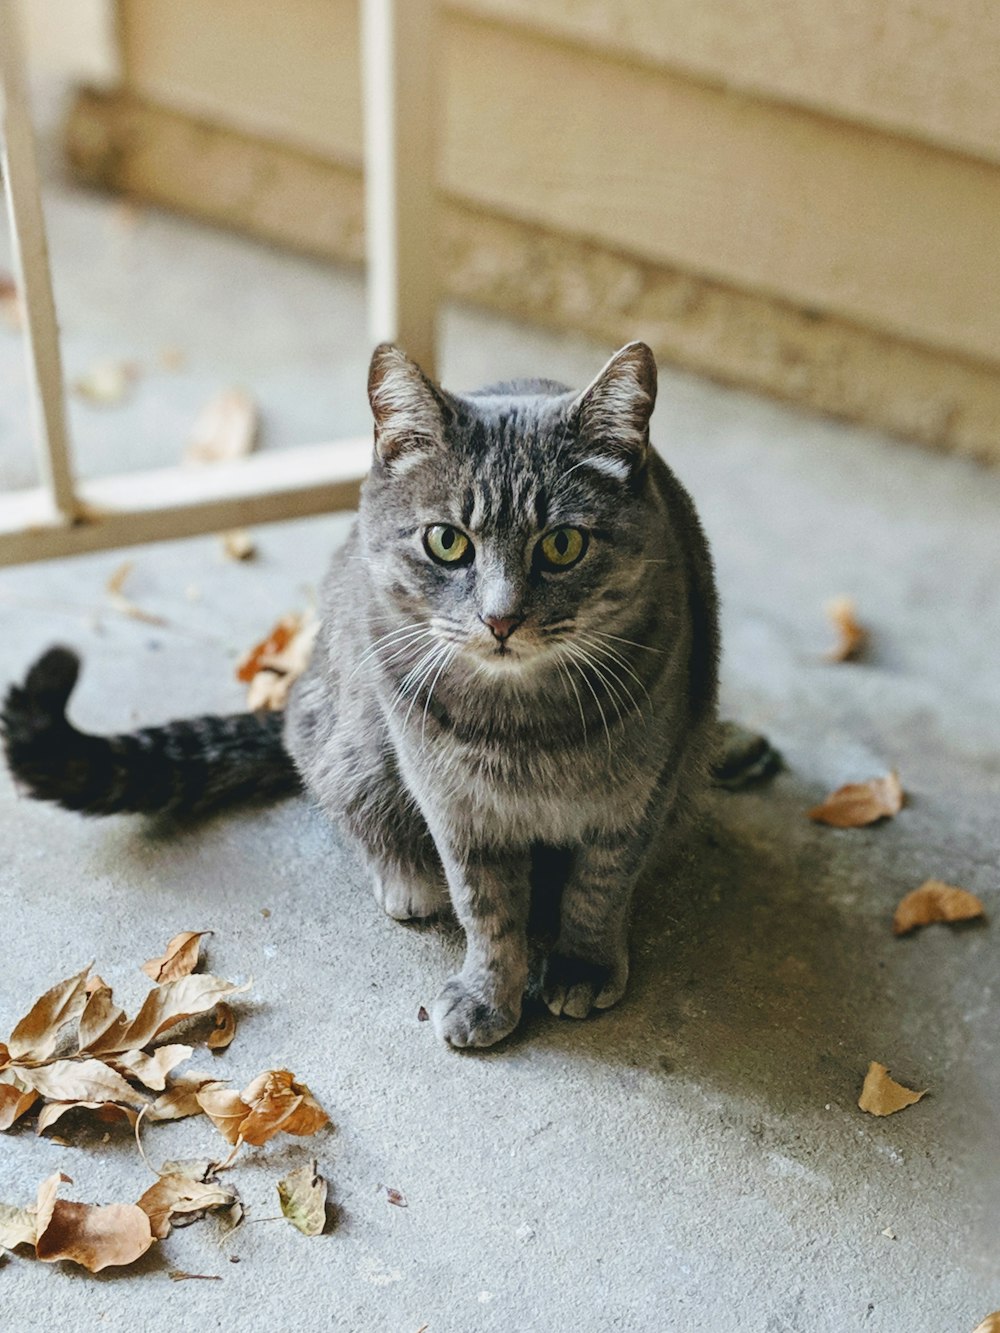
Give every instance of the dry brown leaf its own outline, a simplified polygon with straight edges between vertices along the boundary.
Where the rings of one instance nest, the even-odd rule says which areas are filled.
[[[141,1107],[146,1101],[143,1095],[129,1085],[122,1076],[100,1060],[90,1059],[79,1061],[64,1059],[34,1068],[14,1067],[19,1080],[48,1100],[63,1102],[101,1102],[110,1101]]]
[[[312,1135],[329,1122],[329,1118],[312,1095],[307,1086],[296,1082],[293,1074],[285,1069],[262,1072],[241,1094],[225,1089],[210,1089],[198,1094],[198,1099],[206,1113],[230,1144],[236,1144],[239,1140],[259,1147],[279,1131],[302,1136]]]
[[[211,1049],[218,1051],[226,1049],[232,1042],[236,1034],[236,1018],[231,1006],[223,1002],[216,1006],[215,1015],[215,1027],[208,1037],[206,1045]]]
[[[237,666],[237,679],[249,684],[246,707],[252,712],[262,709],[279,710],[285,706],[290,688],[307,667],[319,627],[315,614],[308,611],[299,615],[287,615],[274,627],[268,637],[252,649]]]
[[[258,552],[254,541],[250,534],[245,529],[236,529],[222,534],[223,553],[230,559],[237,561],[247,561],[253,559]]]
[[[163,1045],[149,1054],[137,1049],[124,1052],[110,1060],[113,1067],[127,1077],[139,1082],[153,1091],[164,1091],[166,1084],[166,1077],[175,1067],[189,1058],[193,1052],[193,1047],[184,1044]]]
[[[91,1205],[57,1199],[48,1227],[37,1236],[36,1257],[46,1262],[71,1261],[95,1273],[109,1267],[130,1265],[149,1249],[153,1242],[148,1216],[134,1204]]]
[[[73,390],[78,396],[95,405],[102,406],[112,406],[122,402],[140,373],[140,369],[136,362],[109,358],[99,361],[73,383]]]
[[[892,772],[885,776],[843,786],[829,795],[822,804],[808,811],[808,817],[813,821],[841,828],[858,828],[897,814],[903,807],[904,793],[896,773]]]
[[[218,1165],[215,1161],[208,1159],[177,1159],[164,1162],[159,1171],[159,1176],[175,1175],[190,1181],[204,1184],[208,1182],[209,1177],[213,1175]]]
[[[159,1239],[166,1238],[178,1217],[184,1217],[186,1221],[193,1221],[209,1210],[231,1207],[240,1201],[233,1191],[215,1184],[194,1180],[187,1175],[168,1174],[163,1176],[140,1197],[138,1205],[148,1216],[153,1235]]]
[[[194,425],[182,460],[187,464],[207,464],[236,460],[251,452],[255,444],[258,426],[257,408],[254,399],[243,390],[232,388],[218,394],[206,403]]]
[[[108,1266],[122,1266],[132,1263],[151,1247],[153,1239],[147,1214],[134,1204],[91,1205],[57,1199],[60,1183],[71,1183],[67,1176],[57,1173],[40,1184],[36,1212],[36,1256],[46,1262],[69,1260],[97,1273]]]
[[[78,1036],[80,1051],[86,1051],[98,1044],[107,1044],[111,1050],[127,1029],[129,1021],[124,1011],[114,1003],[111,988],[97,978],[100,984],[94,987],[88,982],[88,994],[85,1006],[79,1021]]]
[[[189,1074],[173,1081],[161,1096],[154,1101],[147,1111],[145,1118],[152,1121],[175,1120],[201,1114],[205,1111],[197,1097],[200,1092],[222,1088],[224,1085],[212,1075]]]
[[[33,1210],[0,1203],[0,1252],[4,1249],[12,1249],[21,1244],[34,1245],[36,1236],[36,1216]]]
[[[37,1120],[36,1133],[41,1134],[53,1125],[68,1112],[77,1109],[93,1111],[98,1120],[109,1123],[117,1119],[126,1119],[133,1128],[138,1118],[137,1112],[131,1107],[108,1101],[68,1101],[47,1103],[40,1112]]]
[[[894,1081],[889,1075],[886,1066],[873,1061],[869,1064],[858,1104],[859,1108],[875,1116],[887,1116],[899,1111],[917,1102],[926,1095],[926,1091],[915,1092]]]
[[[27,1088],[15,1079],[13,1072],[8,1070],[0,1078],[0,1130],[6,1130],[31,1108],[38,1099],[39,1094],[33,1089]]]
[[[897,906],[893,920],[893,930],[896,935],[902,935],[924,925],[941,922],[955,922],[973,919],[984,915],[984,906],[979,898],[965,889],[936,880],[927,880],[923,885],[907,894]]]
[[[168,623],[164,618],[143,610],[124,594],[123,587],[135,565],[133,561],[125,561],[113,572],[106,584],[106,592],[109,602],[119,613],[151,625],[164,626]]]
[[[56,1049],[62,1028],[67,1024],[78,1020],[87,1002],[86,980],[90,970],[89,966],[77,974],[56,984],[35,1001],[27,1015],[17,1023],[6,1045],[7,1059],[14,1062],[47,1060]]]
[[[972,1333],[1000,1333],[1000,1311],[989,1314],[977,1327]]]
[[[856,619],[856,606],[854,600],[847,596],[839,596],[828,601],[824,609],[837,634],[837,643],[827,654],[827,660],[834,662],[843,662],[852,660],[859,656],[867,645],[869,633]]]
[[[322,1234],[326,1223],[326,1206],[328,1183],[317,1171],[317,1163],[314,1158],[311,1163],[289,1173],[278,1182],[277,1186],[282,1214],[301,1232],[309,1237]]]
[[[111,1055],[122,1051],[143,1049],[152,1043],[157,1037],[186,1019],[205,1012],[233,994],[245,992],[251,985],[250,981],[238,986],[209,974],[193,974],[153,988],[147,995],[137,1015],[120,1036],[116,1034],[113,1044],[102,1040],[89,1048],[96,1054]]]
[[[197,1103],[230,1145],[235,1145],[240,1137],[240,1128],[250,1112],[250,1108],[243,1100],[240,1094],[234,1090],[216,1084],[204,1088],[196,1094]]]
[[[206,935],[214,933],[210,931],[191,932],[187,931],[176,935],[168,942],[164,954],[160,957],[149,960],[140,969],[158,985],[190,975],[197,966],[199,960],[200,940]]]

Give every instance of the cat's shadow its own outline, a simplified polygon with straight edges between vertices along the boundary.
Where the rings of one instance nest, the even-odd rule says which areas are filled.
[[[567,1060],[609,1068],[624,1082],[661,1081],[667,1094],[686,1086],[717,1092],[773,1113],[854,1103],[869,1059],[892,1063],[897,1076],[921,1075],[918,1053],[912,1052],[889,995],[900,944],[891,934],[892,887],[865,880],[865,861],[871,838],[899,836],[891,827],[842,832],[811,825],[804,814],[820,793],[792,774],[747,793],[712,795],[702,822],[677,846],[659,848],[636,898],[629,991],[617,1008],[582,1022],[551,1017],[538,1001],[531,1003],[519,1030],[483,1059],[527,1058],[532,1050],[557,1051]],[[887,905],[876,914],[870,909],[876,897]]]
[[[784,773],[769,784],[734,794],[719,792],[709,797],[704,817],[679,844],[667,842],[655,852],[637,897],[632,936],[632,969],[628,992],[617,1008],[583,1021],[553,1018],[538,999],[530,999],[518,1031],[494,1049],[456,1054],[440,1050],[435,1058],[488,1060],[499,1066],[555,1053],[580,1069],[593,1064],[595,1079],[608,1069],[625,1081],[654,1077],[668,1091],[688,1085],[751,1100],[777,1113],[855,1099],[869,1059],[891,1063],[897,1077],[922,1076],[887,993],[899,946],[890,929],[894,886],[872,883],[865,866],[872,840],[903,836],[892,824],[868,830],[837,831],[811,824],[803,814],[823,794],[795,773]],[[133,825],[114,840],[118,867],[126,854],[136,872],[178,852],[177,824],[152,822],[138,840]],[[452,920],[403,927],[424,937],[443,977],[461,958],[461,933]],[[316,836],[317,814],[293,801],[305,835]],[[231,815],[202,821],[199,839],[214,840]],[[884,911],[872,914],[872,896],[885,897]]]

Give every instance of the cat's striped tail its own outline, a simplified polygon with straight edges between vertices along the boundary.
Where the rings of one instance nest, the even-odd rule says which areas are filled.
[[[55,647],[43,654],[30,669],[23,684],[11,686],[0,710],[0,728],[11,773],[30,795],[88,815],[106,815],[122,812],[197,815],[245,798],[277,798],[300,789],[300,779],[281,741],[281,713],[199,717],[109,737],[80,733],[66,717],[66,706],[79,674],[79,657],[67,648]]]

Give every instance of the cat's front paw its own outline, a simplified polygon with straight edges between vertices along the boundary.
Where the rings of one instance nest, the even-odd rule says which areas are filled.
[[[520,1017],[520,1005],[498,1006],[468,983],[460,974],[448,981],[432,1006],[431,1015],[437,1035],[454,1048],[491,1046],[503,1039],[516,1027]]]
[[[621,999],[625,992],[628,976],[628,962],[626,956],[614,964],[596,963],[585,959],[554,953],[549,958],[546,966],[542,992],[545,1003],[553,1014],[581,1019],[587,1017],[594,1009],[601,1010],[611,1007]]]
[[[433,877],[415,870],[401,870],[394,867],[382,866],[374,872],[373,887],[376,899],[388,916],[400,921],[424,920],[442,913],[450,905],[443,877]]]

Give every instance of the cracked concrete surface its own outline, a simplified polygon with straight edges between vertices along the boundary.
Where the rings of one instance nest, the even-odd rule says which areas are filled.
[[[211,1219],[175,1233],[130,1271],[88,1274],[16,1255],[0,1265],[0,1326],[14,1330],[180,1327],[463,1333],[744,1329],[748,1333],[964,1333],[1000,1304],[997,813],[1000,794],[1000,475],[830,423],[664,370],[654,437],[693,493],[713,541],[724,605],[726,713],[769,732],[789,766],[773,784],[741,795],[714,794],[681,856],[657,863],[639,898],[631,991],[618,1009],[583,1025],[532,1012],[515,1038],[485,1055],[451,1053],[417,1017],[459,957],[453,930],[399,925],[380,915],[350,853],[305,800],[227,814],[188,830],[126,818],[90,822],[19,799],[0,775],[0,891],[6,940],[0,979],[0,1029],[6,1031],[40,990],[89,961],[133,1004],[148,984],[136,968],[179,929],[209,929],[208,966],[228,978],[255,977],[231,1049],[191,1060],[242,1085],[265,1066],[286,1065],[309,1083],[337,1125],[312,1143],[281,1139],[247,1154],[234,1173],[251,1221],[224,1242]],[[123,409],[73,408],[90,472],[176,458],[191,415],[207,392],[241,379],[263,398],[265,447],[362,428],[365,345],[358,278],[151,214],[124,229],[108,203],[57,188],[49,201],[70,373],[102,354],[153,360],[167,342],[188,352],[181,372],[149,371]],[[86,668],[72,708],[80,725],[107,730],[241,705],[233,661],[282,612],[303,605],[350,520],[339,516],[258,530],[259,560],[227,563],[215,538],[137,549],[129,596],[168,621],[162,629],[117,616],[102,593],[121,552],[0,572],[0,680],[9,681],[54,640],[80,648]],[[60,1168],[75,1179],[66,1196],[101,1201],[134,1199],[150,1180],[126,1132],[78,1125],[54,1144],[25,1125],[0,1143],[0,1199],[24,1204],[41,1178]],[[521,372],[587,380],[608,350],[452,310],[445,321],[444,378],[456,387]],[[895,822],[841,832],[808,823],[803,812],[834,785],[898,768],[910,799]],[[892,938],[894,903],[928,876],[960,883],[985,899],[989,922]],[[340,1217],[334,1233],[311,1241],[274,1217],[276,1178],[316,1151]],[[16,340],[0,333],[0,467],[5,484],[30,480]],[[822,601],[840,591],[855,595],[874,642],[863,664],[829,666]],[[875,1121],[854,1105],[870,1059],[930,1095],[898,1116]],[[206,1121],[149,1127],[144,1138],[152,1159],[209,1153],[218,1144]],[[223,1281],[170,1283],[168,1269],[220,1275]],[[409,1207],[390,1206],[385,1187],[402,1190]]]

